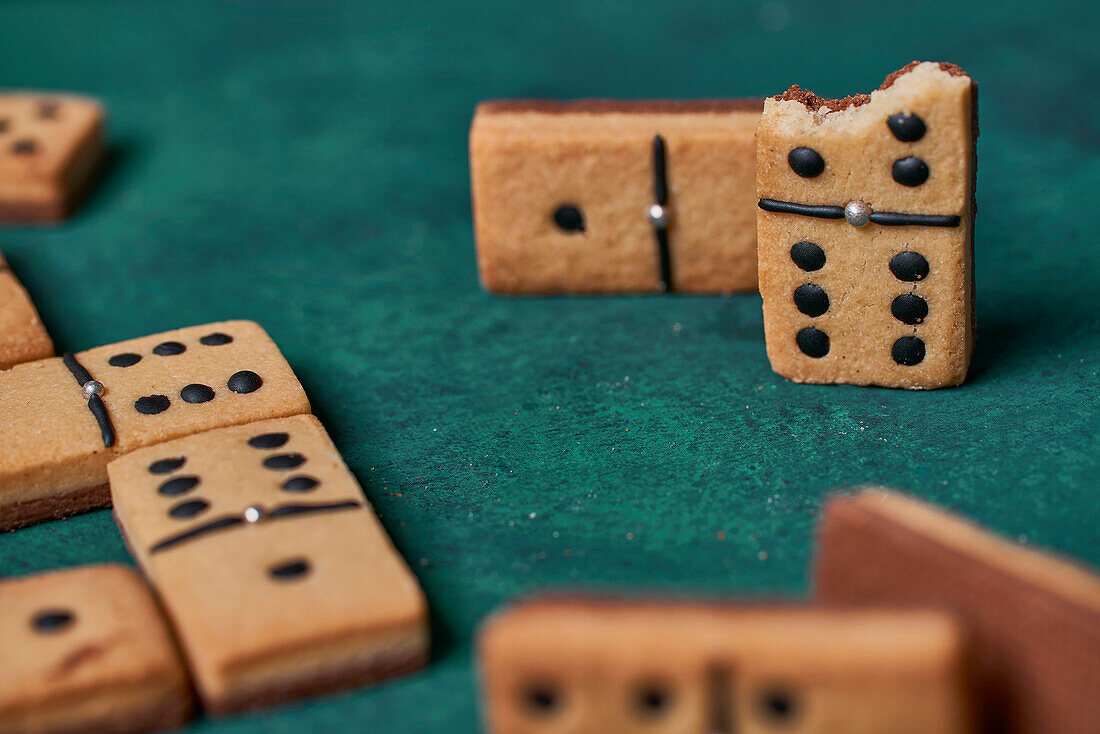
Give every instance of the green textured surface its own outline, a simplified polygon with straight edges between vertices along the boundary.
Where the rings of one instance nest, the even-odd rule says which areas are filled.
[[[1100,563],[1097,401],[1100,178],[1100,11],[1089,3],[887,3],[753,2],[561,2],[543,11],[516,2],[352,4],[330,2],[266,4],[240,1],[216,3],[19,2],[0,5],[0,85],[80,90],[103,98],[110,110],[114,157],[89,206],[62,228],[0,231],[0,244],[34,296],[59,347],[74,350],[185,325],[230,318],[255,318],[270,331],[302,379],[318,412],[427,591],[436,625],[435,661],[425,673],[386,685],[194,726],[202,732],[474,731],[478,715],[470,643],[478,619],[508,598],[541,587],[605,586],[718,596],[804,593],[816,510],[829,488],[868,481],[887,482],[962,511],[1011,536]],[[766,361],[758,296],[495,299],[477,287],[469,209],[465,134],[474,103],[486,97],[691,97],[764,95],[798,83],[830,96],[873,89],[885,74],[915,58],[957,61],[980,82],[981,124],[977,250],[978,346],[970,379],[964,387],[927,393],[789,384],[772,374]],[[0,570],[12,575],[88,562],[129,560],[108,511],[0,536]]]

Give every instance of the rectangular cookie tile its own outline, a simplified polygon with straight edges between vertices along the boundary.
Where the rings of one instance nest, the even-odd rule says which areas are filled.
[[[84,196],[105,154],[104,116],[100,105],[92,99],[49,92],[0,93],[0,222],[22,223],[58,220],[68,216]]]
[[[18,280],[0,252],[0,371],[17,364],[51,357],[54,353],[53,344],[28,293]]]
[[[768,356],[775,372],[796,382],[839,383],[925,389],[961,384],[970,364],[974,332],[973,244],[976,123],[976,88],[970,77],[952,64],[914,63],[890,75],[877,92],[827,101],[795,86],[782,95],[766,99],[757,140],[759,276]]]
[[[827,505],[819,535],[815,575],[816,595],[823,603],[876,606],[932,606],[956,612],[972,632],[974,665],[987,719],[985,731],[1007,734],[1084,734],[1094,732],[1100,719],[1100,700],[1096,696],[1100,673],[1100,577],[1089,569],[997,537],[964,520],[905,495],[871,487],[854,495],[835,498]]]
[[[681,102],[620,102],[593,100],[563,103],[518,100],[482,103],[476,111],[470,133],[472,189],[479,269],[484,287],[498,293],[599,293],[676,291],[702,293],[725,293],[756,290],[755,153],[753,138],[760,115],[760,100]]]
[[[491,734],[568,734],[705,732],[716,734],[761,734],[783,730],[803,734],[965,734],[971,721],[964,681],[964,640],[954,621],[943,613],[917,611],[847,611],[726,604],[565,598],[529,601],[495,616],[484,626],[479,643],[485,715]]]
[[[314,693],[360,685],[422,667],[428,656],[427,610],[422,592],[363,496],[362,491],[319,422],[312,416],[299,416],[215,430],[133,452],[108,466],[116,517],[135,558],[159,593],[188,659],[205,709],[220,714]]]
[[[110,460],[135,449],[218,427],[307,412],[311,410],[304,390],[274,343],[258,324],[245,321],[232,321],[191,327],[113,344],[62,357],[21,364],[0,373],[0,483],[0,529],[10,529],[53,517],[62,517],[109,504],[106,467]]]
[[[172,637],[149,590],[133,571],[122,566],[104,565],[62,570],[0,582],[0,730],[6,734],[54,734],[80,732],[125,734],[174,728],[187,720],[193,708],[188,678]]]

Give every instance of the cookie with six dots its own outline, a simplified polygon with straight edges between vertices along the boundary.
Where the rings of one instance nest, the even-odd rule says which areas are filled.
[[[480,275],[485,288],[496,293],[602,293],[674,291],[704,293],[751,291],[756,289],[754,135],[760,115],[760,100],[673,102],[580,101],[563,103],[520,100],[483,103],[476,112],[469,136],[475,228]]]
[[[297,416],[210,431],[134,452],[111,463],[108,469],[116,517],[136,560],[159,593],[191,665],[197,689],[208,713],[221,714],[304,695],[364,684],[420,667],[426,662],[428,647],[427,611],[422,592],[365,499],[361,489],[316,417]]]
[[[308,412],[310,408],[305,392],[276,345],[259,325],[244,320],[191,327],[20,365],[0,373],[0,529],[11,529],[49,518],[62,517],[109,504],[106,467],[111,459],[138,448],[219,427]]]
[[[916,62],[890,75],[877,91],[833,101],[795,87],[766,101],[757,137],[759,270],[768,358],[776,372],[797,382],[854,384],[925,389],[961,384],[970,364],[974,331],[973,246],[976,121],[976,87],[970,77],[953,64]]]
[[[950,616],[918,610],[845,611],[714,603],[580,598],[536,599],[501,613],[487,623],[480,637],[481,668],[488,729],[492,734],[533,734],[565,732],[572,734],[671,734],[684,732],[743,733],[789,732],[801,734],[967,734],[970,708],[964,685],[964,639]]]
[[[36,222],[62,219],[70,214],[87,191],[103,158],[105,150],[103,110],[98,103],[87,98],[49,93],[0,93],[0,222]]]

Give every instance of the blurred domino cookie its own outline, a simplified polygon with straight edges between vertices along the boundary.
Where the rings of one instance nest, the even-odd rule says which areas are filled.
[[[0,371],[17,364],[53,356],[53,345],[26,290],[22,286],[0,253]]]

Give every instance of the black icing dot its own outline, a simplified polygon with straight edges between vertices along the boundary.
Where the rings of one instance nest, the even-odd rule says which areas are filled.
[[[796,695],[791,691],[781,688],[775,688],[763,691],[758,698],[758,710],[761,718],[771,723],[777,723],[788,722],[794,719],[798,712],[798,703]]]
[[[584,216],[579,207],[571,204],[566,204],[558,207],[553,216],[555,224],[562,230],[569,233],[586,231]]]
[[[923,361],[926,353],[926,349],[923,340],[917,337],[909,336],[898,338],[894,343],[892,349],[892,355],[895,362],[900,365],[905,366],[913,366],[918,364]]]
[[[798,287],[794,292],[794,301],[799,311],[809,316],[814,317],[822,315],[828,310],[830,303],[829,298],[825,290],[816,284],[805,284]]]
[[[896,139],[903,142],[914,142],[919,140],[926,134],[926,126],[922,118],[915,114],[896,113],[888,118],[887,125]]]
[[[125,368],[131,366],[140,362],[142,358],[141,355],[130,353],[122,353],[109,357],[108,364],[112,366]]]
[[[286,480],[282,485],[283,490],[291,492],[307,492],[312,490],[319,485],[319,481],[311,477],[303,475],[299,475]]]
[[[165,395],[154,395],[142,397],[135,401],[134,408],[140,413],[146,415],[153,415],[161,413],[167,410],[170,406],[170,400]]]
[[[306,461],[305,457],[300,454],[294,453],[278,454],[264,459],[263,466],[268,469],[281,470],[292,469],[302,465]]]
[[[903,185],[913,187],[921,185],[928,179],[930,171],[926,163],[920,158],[912,156],[896,160],[892,168],[892,175],[895,181]]]
[[[808,241],[802,241],[796,243],[791,247],[790,254],[792,261],[801,269],[805,271],[816,271],[822,268],[826,262],[826,256],[822,248],[816,244]]]
[[[39,103],[38,108],[38,116],[42,119],[56,119],[59,106],[59,102],[51,100],[47,100]]]
[[[185,402],[194,404],[208,402],[214,399],[215,395],[213,389],[208,386],[200,384],[190,384],[181,389],[180,396]]]
[[[200,483],[199,477],[191,476],[181,476],[166,481],[159,486],[157,490],[160,495],[167,496],[177,496],[185,493],[191,490]]]
[[[888,265],[894,276],[900,280],[910,282],[923,280],[929,273],[930,267],[925,257],[918,253],[910,251],[905,251],[895,254]]]
[[[208,509],[209,503],[201,499],[195,499],[186,501],[176,505],[171,508],[168,513],[172,518],[179,519],[185,519],[193,517],[203,512]]]
[[[199,341],[202,345],[209,346],[218,346],[228,344],[232,342],[233,338],[229,335],[217,332],[201,337]]]
[[[271,449],[278,448],[288,443],[289,437],[287,433],[277,432],[258,435],[248,440],[248,445],[254,448],[261,449]]]
[[[176,470],[183,466],[186,460],[184,457],[171,458],[158,460],[150,464],[148,468],[149,472],[155,474],[165,474]]]
[[[63,631],[71,626],[75,620],[75,614],[68,609],[56,608],[40,610],[31,618],[31,626],[36,632],[44,634],[51,634]]]
[[[20,139],[12,143],[11,148],[12,153],[22,155],[27,155],[35,153],[37,150],[37,143],[32,139]]]
[[[912,294],[902,294],[893,299],[891,306],[891,312],[894,317],[906,324],[914,325],[922,323],[928,312],[928,304],[922,297]]]
[[[286,581],[297,580],[305,576],[309,573],[311,566],[308,560],[304,558],[297,558],[280,563],[270,567],[268,571],[269,576],[275,580],[280,581]]]
[[[562,706],[562,695],[556,686],[544,682],[528,686],[521,696],[525,708],[536,715],[541,716],[548,716],[557,712]]]
[[[186,351],[186,346],[179,342],[169,341],[157,345],[152,349],[153,353],[160,356],[172,356],[180,354]]]
[[[801,351],[808,356],[815,358],[819,358],[827,355],[830,349],[830,341],[828,336],[825,332],[812,327],[806,327],[799,331],[796,336],[796,342]]]
[[[825,170],[825,162],[820,153],[810,147],[796,147],[788,153],[788,162],[790,167],[799,176],[805,178],[813,178],[818,176]]]
[[[652,684],[641,687],[637,692],[636,705],[640,713],[645,716],[652,717],[661,715],[669,710],[672,699],[672,695],[666,687],[661,685]]]
[[[263,382],[259,375],[251,371],[245,370],[234,373],[229,379],[227,385],[230,390],[236,393],[245,394],[253,392],[257,390],[262,386]]]

